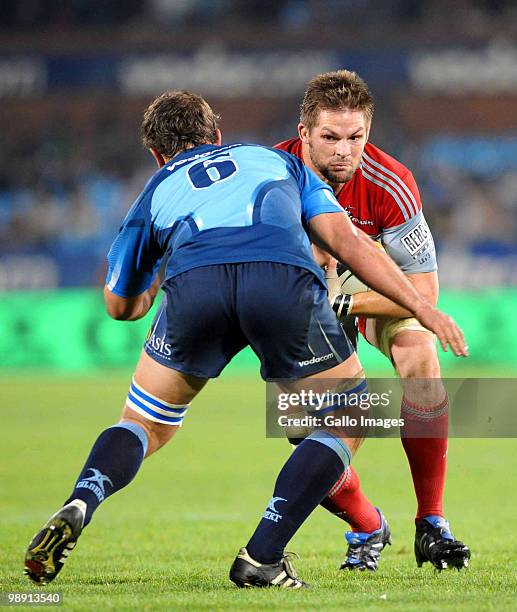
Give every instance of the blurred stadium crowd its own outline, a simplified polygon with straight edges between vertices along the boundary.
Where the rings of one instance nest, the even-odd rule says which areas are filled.
[[[260,22],[273,23],[285,28],[311,26],[315,24],[334,24],[337,15],[345,15],[347,20],[359,25],[426,22],[433,23],[447,15],[449,19],[462,19],[472,23],[489,19],[505,19],[515,15],[515,3],[511,0],[411,0],[209,0],[126,0],[122,2],[106,0],[3,0],[0,22],[4,27],[119,25],[129,24],[180,25],[218,24],[222,21],[234,24]]]
[[[138,129],[142,110],[153,96],[168,88],[197,88],[222,115],[225,141],[248,140],[271,145],[296,134],[297,110],[304,84],[315,72],[345,67],[357,70],[369,83],[378,103],[371,140],[410,166],[418,182],[428,220],[438,243],[442,284],[449,286],[517,285],[517,44],[517,4],[504,0],[326,0],[211,0],[128,0],[122,3],[105,0],[3,0],[0,15],[0,97],[2,101],[0,155],[0,288],[86,285],[102,281],[105,253],[125,212],[153,169],[152,160],[139,145]],[[445,16],[454,36],[443,27]],[[17,264],[24,274],[12,273]]]

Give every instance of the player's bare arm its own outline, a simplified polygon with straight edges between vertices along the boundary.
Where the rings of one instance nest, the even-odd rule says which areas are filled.
[[[318,265],[322,268],[327,269],[331,263],[333,259],[330,254],[313,244],[311,244],[314,257]]]
[[[468,351],[463,334],[451,318],[433,307],[414,287],[389,257],[374,246],[370,238],[352,225],[346,214],[321,214],[310,220],[311,236],[316,245],[331,253],[335,258],[346,263],[355,274],[369,286],[383,294],[411,312],[422,324],[436,334],[444,351],[448,344],[456,356],[468,356]]]
[[[426,300],[415,291],[413,287],[391,260],[387,256],[374,246],[369,237],[360,230],[354,227],[345,214],[326,214],[317,216],[310,221],[311,236],[316,244],[330,253],[335,258],[346,263],[355,274],[366,283],[394,300],[413,314],[421,307],[428,307]]]
[[[354,294],[354,299],[350,314],[357,316],[364,316],[374,318],[386,317],[387,318],[404,318],[414,316],[409,311],[375,291],[367,291]],[[439,288],[438,275],[436,271],[411,274],[407,274],[406,277],[420,294],[429,302],[434,306],[436,306],[438,299]]]
[[[145,316],[152,306],[161,284],[158,274],[152,284],[147,290],[137,296],[127,297],[120,296],[114,293],[105,284],[104,291],[104,298],[107,311],[110,317],[116,320],[131,321],[137,320]]]

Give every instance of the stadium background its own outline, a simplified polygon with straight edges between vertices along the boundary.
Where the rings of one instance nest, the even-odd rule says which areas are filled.
[[[221,115],[224,141],[245,140],[271,145],[295,134],[300,99],[308,79],[316,73],[343,67],[356,70],[368,82],[377,102],[371,140],[410,167],[420,187],[425,213],[437,242],[443,305],[465,329],[472,356],[463,362],[441,353],[445,373],[450,376],[515,376],[517,372],[517,53],[517,9],[511,0],[282,0],[88,0],[3,0],[0,15],[0,401],[4,424],[0,468],[0,508],[8,513],[14,531],[3,536],[7,582],[19,590],[17,560],[24,542],[66,490],[98,428],[114,422],[150,319],[126,325],[106,318],[101,297],[106,252],[124,214],[154,168],[150,157],[139,144],[138,130],[143,109],[154,96],[169,88],[191,88],[203,94]],[[287,451],[280,441],[263,441],[263,394],[254,357],[248,351],[238,357],[220,383],[214,383],[199,402],[201,416],[192,414],[192,434],[200,443],[195,454],[183,440],[152,461],[146,482],[106,509],[103,529],[117,535],[117,517],[136,518],[139,494],[170,502],[165,494],[154,489],[172,457],[189,466],[177,481],[187,504],[197,507],[194,489],[201,486],[210,500],[204,510],[188,510],[196,532],[211,508],[219,518],[242,498],[221,496],[230,481],[251,504],[234,520],[249,531],[270,489],[271,477]],[[494,465],[469,466],[471,453],[497,451],[498,461],[510,465],[515,442],[457,442],[457,453],[450,463],[449,501],[458,523],[466,482],[481,472],[491,484],[494,499],[485,503],[494,513],[501,482],[494,478]],[[364,449],[360,462],[367,491],[374,493],[404,462],[400,449],[378,441],[375,452]],[[396,485],[387,497],[389,515],[406,540],[399,557],[410,568],[410,525],[413,502],[406,471],[403,484]],[[303,529],[310,555],[323,546],[329,573],[343,544],[322,545],[320,536],[336,523],[319,513],[313,530]],[[93,544],[61,580],[73,590],[74,573],[106,562]],[[360,352],[368,375],[392,375],[390,363],[363,344]],[[219,584],[221,556],[231,559],[241,541],[229,532],[230,548],[202,545],[213,552],[213,585]],[[239,458],[239,448],[261,466],[251,486]],[[371,604],[386,587],[381,578],[359,589]],[[216,540],[230,528],[214,518],[205,535]],[[95,605],[94,584],[84,583],[82,606]],[[234,433],[257,430],[251,451]],[[220,436],[220,446],[233,448],[225,460],[204,427]],[[398,466],[378,475],[374,457]],[[472,515],[460,529],[472,537],[478,519]],[[420,580],[414,591],[435,596],[434,588]],[[219,463],[211,484],[203,460]],[[198,599],[175,600],[191,607],[207,600],[198,592]],[[24,509],[37,491],[38,508]],[[441,593],[458,596],[456,583]],[[41,474],[48,480],[49,490],[41,491]],[[66,460],[52,449],[57,439]],[[196,554],[193,543],[182,555]],[[130,576],[130,562],[121,571]],[[320,560],[308,569],[317,572]]]
[[[517,141],[515,107],[517,100],[517,11],[511,2],[475,0],[454,2],[402,0],[356,0],[317,2],[307,0],[259,1],[214,0],[208,4],[198,0],[134,0],[130,2],[13,0],[1,3],[0,97],[2,101],[0,159],[0,291],[4,292],[0,304],[0,367],[50,367],[80,370],[97,366],[130,366],[142,331],[106,322],[99,308],[91,307],[105,274],[105,254],[122,218],[153,168],[151,159],[139,144],[138,131],[142,110],[153,96],[168,88],[190,88],[201,92],[221,114],[225,141],[246,140],[270,145],[295,134],[299,102],[306,82],[315,73],[346,66],[359,72],[368,82],[378,103],[371,140],[411,167],[420,187],[426,214],[438,245],[443,306],[460,315],[473,352],[469,364],[509,370],[517,363],[517,326],[510,315],[516,303],[517,269]],[[382,357],[366,350],[366,364],[389,371]],[[26,290],[38,290],[28,300]]]

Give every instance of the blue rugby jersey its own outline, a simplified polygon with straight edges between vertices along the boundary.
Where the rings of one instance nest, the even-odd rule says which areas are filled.
[[[106,283],[112,292],[123,297],[137,296],[149,287],[163,257],[167,257],[166,279],[193,268],[214,264],[262,261],[290,264],[310,270],[325,284],[323,273],[314,260],[305,227],[310,218],[323,213],[343,213],[330,188],[296,158],[285,152],[256,145],[238,143],[223,146],[202,145],[179,154],[153,175],[129,211],[108,254],[108,271]]]

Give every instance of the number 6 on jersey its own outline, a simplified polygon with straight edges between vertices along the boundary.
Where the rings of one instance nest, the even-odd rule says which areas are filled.
[[[231,153],[223,153],[212,158],[196,164],[189,168],[188,175],[190,181],[195,189],[203,189],[209,187],[213,184],[227,179],[235,173],[238,169],[236,162],[231,158]]]

